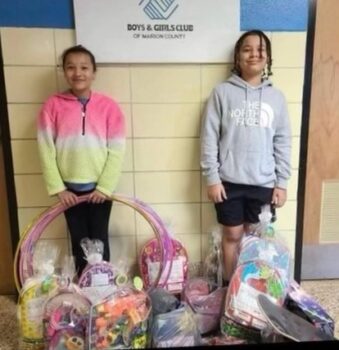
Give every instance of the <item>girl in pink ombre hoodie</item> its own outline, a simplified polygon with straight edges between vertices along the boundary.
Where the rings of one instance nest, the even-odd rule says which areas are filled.
[[[104,260],[109,261],[110,257],[108,234],[108,226],[112,203],[109,197],[116,188],[120,176],[125,146],[125,126],[123,115],[117,103],[107,96],[91,91],[91,85],[95,77],[96,69],[96,63],[93,54],[81,45],[66,49],[62,56],[62,61],[65,78],[70,88],[67,92],[55,94],[47,99],[42,108],[38,120],[38,143],[43,175],[49,195],[57,195],[61,203],[69,209],[64,211],[71,238],[72,248],[78,275],[80,275],[86,264],[80,242],[82,238],[98,239],[104,242]],[[89,194],[88,202],[78,204],[78,195]]]

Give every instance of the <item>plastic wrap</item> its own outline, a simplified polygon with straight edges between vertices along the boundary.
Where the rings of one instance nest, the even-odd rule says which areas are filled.
[[[146,348],[148,341],[148,335],[149,319],[151,311],[151,304],[149,296],[143,291],[128,287],[124,287],[118,289],[102,301],[91,307],[89,325],[89,350],[113,349],[124,348]]]
[[[32,266],[34,274],[25,281],[19,295],[17,314],[19,323],[21,340],[23,344],[40,344],[43,346],[44,342],[43,321],[42,322],[44,305],[49,297],[55,293],[58,287],[58,281],[59,277],[54,274],[56,260],[58,259],[59,250],[56,246],[47,241],[39,241],[36,245],[36,249],[33,258],[33,264]]]
[[[262,211],[259,217],[260,221],[252,234],[244,237],[241,243],[236,269],[231,279],[227,293],[225,307],[225,315],[231,319],[242,325],[256,328],[261,330],[267,326],[267,322],[257,303],[257,298],[259,294],[265,294],[271,301],[277,305],[282,306],[285,300],[291,279],[291,256],[288,248],[277,235],[271,223],[272,216],[269,205],[262,207]]]
[[[178,308],[170,312],[158,315],[154,317],[152,329],[152,347],[159,348],[176,347],[197,346],[202,344],[200,334],[191,309],[184,301]]]
[[[186,302],[192,308],[194,315],[200,334],[205,334],[218,329],[221,316],[223,312],[223,308],[226,291],[226,288],[220,287],[203,278],[197,278],[188,280],[183,291],[183,295],[182,300]]]
[[[103,260],[103,242],[97,239],[93,240],[86,238],[81,241],[81,246],[85,254],[85,258],[88,262],[79,279],[78,284],[79,286],[90,301],[94,304],[105,298],[105,297],[109,295],[116,289],[120,274],[118,268],[109,262]]]
[[[80,289],[68,279],[66,280],[60,281],[58,292],[46,301],[44,308],[43,320],[45,340],[48,345],[48,350],[64,350],[73,349],[80,350],[85,349],[86,339],[86,334],[90,305],[89,300],[82,294]]]
[[[285,307],[290,311],[300,316],[305,319],[311,323],[326,334],[332,337],[334,336],[335,324],[334,320],[313,297],[306,292],[297,282],[293,280],[290,284],[287,297],[285,301]]]
[[[164,268],[163,277],[159,280],[159,284],[173,294],[181,293],[183,287],[188,275],[188,255],[186,250],[180,241],[173,238],[171,240],[173,254],[171,259],[167,260]],[[140,273],[146,288],[148,288],[154,284],[156,276],[158,275],[160,268],[160,264],[161,258],[158,240],[156,239],[151,239],[142,247],[139,259],[139,265]]]
[[[208,280],[215,284],[216,284],[220,287],[222,286],[223,274],[223,264],[221,243],[222,241],[222,233],[219,227],[218,229],[213,230],[210,240],[210,246],[209,251],[204,261],[203,266],[203,276]]]

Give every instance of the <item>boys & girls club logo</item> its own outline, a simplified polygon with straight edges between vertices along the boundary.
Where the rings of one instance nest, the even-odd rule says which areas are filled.
[[[176,3],[176,0],[142,0],[139,2],[139,6],[143,8],[144,13],[152,20],[166,20],[170,18],[180,5]]]

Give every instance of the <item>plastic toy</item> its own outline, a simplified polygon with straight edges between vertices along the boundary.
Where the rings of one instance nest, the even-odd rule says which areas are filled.
[[[81,291],[76,285],[66,281],[63,281],[66,283],[61,284],[58,293],[48,299],[44,307],[43,321],[45,341],[49,346],[49,350],[79,350],[85,349],[86,332],[90,307],[90,302],[82,295]]]
[[[269,296],[273,302],[278,305],[282,306],[284,302],[286,294],[284,282],[277,270],[271,268],[271,266],[261,261],[252,261],[238,266],[235,271],[228,287],[225,304],[225,315],[240,324],[258,329],[264,329],[267,323],[266,319],[257,305],[257,298],[259,294],[265,294]]]
[[[332,317],[323,309],[319,303],[302,288],[297,282],[293,280],[290,284],[287,296],[285,302],[285,307],[290,311],[300,316],[312,324],[323,332],[332,337],[334,336],[335,323]]]
[[[147,335],[148,327],[148,321],[151,310],[151,305],[149,297],[144,291],[140,291],[129,287],[124,287],[118,289],[111,295],[101,302],[91,307],[89,325],[89,350],[93,350],[123,348],[145,348],[148,341]]]

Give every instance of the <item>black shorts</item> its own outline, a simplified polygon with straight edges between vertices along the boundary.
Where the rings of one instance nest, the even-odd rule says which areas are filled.
[[[272,220],[273,222],[275,219],[275,210],[271,204],[273,192],[273,188],[269,188],[250,185],[245,185],[223,182],[223,185],[226,191],[227,199],[220,203],[215,203],[215,205],[217,216],[217,221],[224,226],[237,226],[246,223],[259,223],[259,218],[258,216],[261,212],[263,205],[267,204],[271,205],[271,211],[273,215]]]

